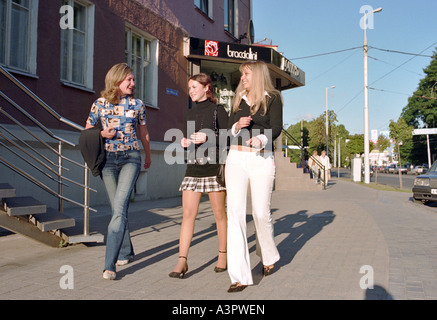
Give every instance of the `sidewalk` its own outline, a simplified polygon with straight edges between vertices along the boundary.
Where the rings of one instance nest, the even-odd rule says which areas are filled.
[[[130,229],[137,258],[131,263],[117,269],[117,280],[109,281],[101,279],[106,247],[102,244],[86,245],[81,244],[60,249],[51,248],[17,234],[0,236],[0,299],[43,299],[66,300],[86,299],[209,300],[262,300],[315,299],[331,300],[396,299],[437,299],[437,209],[411,203],[411,193],[380,191],[343,180],[331,180],[327,190],[294,192],[290,191],[274,191],[272,202],[272,209],[277,245],[282,258],[277,264],[273,275],[263,278],[259,259],[255,254],[255,238],[252,217],[248,216],[248,232],[254,285],[239,293],[227,294],[230,281],[227,272],[217,274],[213,271],[218,253],[218,245],[213,214],[208,201],[201,203],[188,260],[189,270],[183,280],[169,278],[168,273],[172,271],[178,259],[178,241],[182,214],[180,198],[132,203],[129,211]],[[91,218],[91,230],[105,234],[110,215],[108,207],[101,207]],[[65,213],[80,219],[82,213],[72,210]],[[374,289],[367,289],[373,276]],[[66,276],[74,276],[65,282]]]

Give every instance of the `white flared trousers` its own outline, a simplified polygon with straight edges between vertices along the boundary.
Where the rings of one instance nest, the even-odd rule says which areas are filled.
[[[227,255],[228,271],[232,283],[237,282],[244,285],[252,285],[253,281],[250,264],[249,250],[246,233],[246,210],[248,185],[250,185],[252,206],[252,214],[255,225],[257,238],[257,253],[261,258],[264,265],[271,265],[281,259],[274,240],[274,231],[270,209],[272,192],[275,175],[275,164],[273,154],[239,151],[231,149],[227,157],[225,171],[227,194],[227,214],[228,220],[227,243]]]

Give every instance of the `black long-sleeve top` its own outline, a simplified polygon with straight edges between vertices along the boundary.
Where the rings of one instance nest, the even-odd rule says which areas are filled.
[[[261,106],[257,113],[251,116],[252,120],[249,126],[241,129],[237,136],[231,139],[231,145],[236,144],[246,146],[245,142],[250,138],[261,134],[265,135],[268,139],[264,149],[267,151],[273,151],[273,142],[281,133],[283,122],[282,115],[283,117],[283,105],[281,97],[276,93],[269,93],[266,99],[267,107],[267,111],[265,115],[263,115],[263,109]],[[231,129],[234,124],[242,117],[246,117],[250,115],[250,107],[244,99],[242,99],[240,105],[240,110],[235,113],[231,112],[228,123],[228,129]]]
[[[228,121],[228,114],[222,105],[216,105],[208,100],[200,102],[194,102],[192,108],[185,113],[184,122],[184,137],[190,139],[190,135],[203,129],[210,129],[210,136],[204,144],[198,145],[192,145],[188,147],[188,162],[185,174],[186,177],[206,177],[215,176],[217,173],[219,164],[218,155],[219,143],[224,141],[227,139],[220,139],[219,137],[211,134],[217,130],[226,129],[220,133],[225,135]],[[193,151],[198,151],[200,147],[206,151],[202,151],[197,155],[201,155],[205,154],[206,158],[210,158],[211,163],[200,164],[199,161],[193,162],[194,158]],[[188,121],[194,121],[194,132],[193,129],[193,123],[189,124]],[[208,150],[214,150],[213,154],[209,154]],[[213,116],[217,109],[217,117]],[[213,123],[216,118],[216,125]]]

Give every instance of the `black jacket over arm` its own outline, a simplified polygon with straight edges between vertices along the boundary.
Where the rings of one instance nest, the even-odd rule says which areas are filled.
[[[105,142],[103,138],[100,133],[101,128],[98,126],[81,131],[79,139],[79,148],[85,161],[90,169],[94,177],[101,175],[101,171],[104,167],[106,156],[105,146]]]

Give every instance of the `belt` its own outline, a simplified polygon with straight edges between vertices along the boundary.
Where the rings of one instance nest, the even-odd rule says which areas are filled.
[[[248,152],[264,153],[264,149],[260,149],[247,146],[239,145],[231,145],[230,149],[239,151]]]

